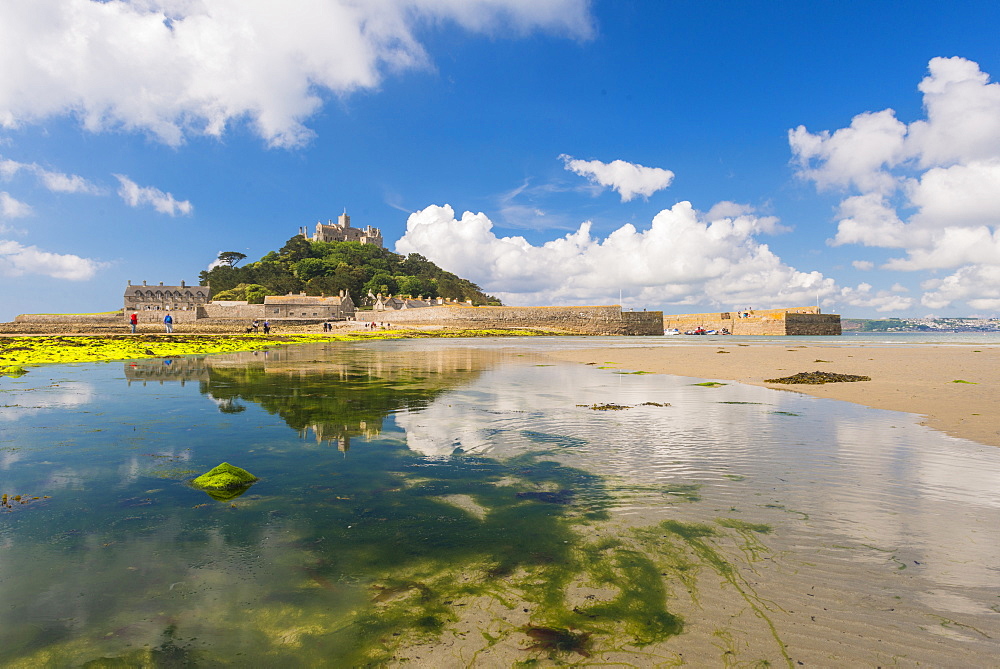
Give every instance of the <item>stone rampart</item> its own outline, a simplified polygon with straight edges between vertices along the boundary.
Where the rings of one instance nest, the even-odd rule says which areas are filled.
[[[251,321],[255,319],[262,321],[265,317],[265,304],[251,304],[235,302],[221,304],[213,302],[197,307],[197,314],[199,319],[239,319]]]
[[[663,335],[663,312],[622,312],[620,306],[534,307],[506,307],[435,306],[423,308],[392,311],[360,311],[356,313],[356,320],[417,325],[445,325],[478,329],[501,328],[537,328],[584,334],[615,335]]]
[[[54,324],[63,323],[92,323],[96,324],[117,323],[125,322],[126,318],[121,311],[113,312],[94,314],[22,314],[15,317],[13,323],[50,323]]]
[[[824,336],[841,334],[841,320],[838,314],[821,314],[818,307],[802,307],[797,308],[705,313],[664,316],[664,329],[676,328],[682,332],[694,330],[701,328],[708,330],[727,330],[734,335],[756,335],[773,336],[796,335]]]
[[[786,317],[786,334],[793,335],[809,335],[814,336],[837,335],[842,335],[841,317],[837,314],[802,314],[790,312]]]

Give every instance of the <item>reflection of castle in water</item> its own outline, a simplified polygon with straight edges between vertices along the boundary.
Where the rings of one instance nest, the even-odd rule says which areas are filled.
[[[151,381],[162,383],[166,381],[180,382],[182,386],[187,381],[205,381],[209,379],[209,366],[206,358],[189,356],[172,358],[135,360],[124,364],[124,370],[126,379],[130,385],[134,382],[140,382],[144,385]]]
[[[278,415],[305,440],[314,440],[319,445],[333,446],[344,452],[350,449],[352,438],[372,439],[382,432],[384,417],[397,411],[425,407],[440,393],[472,380],[503,353],[470,349],[444,349],[414,352],[376,350],[334,343],[281,348],[269,351],[245,352],[198,357],[143,360],[125,363],[125,376],[129,383],[199,381],[200,391],[214,401],[222,413],[235,414],[246,410],[245,402],[257,404],[269,413]]]
[[[314,437],[317,445],[324,445],[334,446],[340,451],[345,453],[350,450],[351,442],[351,436],[362,436],[366,439],[370,439],[379,435],[381,431],[381,420],[377,426],[369,427],[367,421],[359,421],[356,426],[340,425],[333,425],[329,423],[318,423],[299,430],[299,436],[304,440]]]

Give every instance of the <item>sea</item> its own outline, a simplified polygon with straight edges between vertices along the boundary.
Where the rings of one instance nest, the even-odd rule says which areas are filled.
[[[393,341],[313,344],[244,353],[36,367],[21,378],[0,378],[0,667],[220,666],[556,666],[560,665],[703,666],[986,666],[995,664],[1000,621],[1000,450],[934,432],[909,415],[764,388],[554,361],[544,355],[552,349],[709,343],[722,337],[560,337]],[[771,338],[725,337],[725,341],[850,345],[996,345],[1000,335],[918,333]],[[253,485],[223,491],[198,489],[191,481],[224,461],[256,476]]]

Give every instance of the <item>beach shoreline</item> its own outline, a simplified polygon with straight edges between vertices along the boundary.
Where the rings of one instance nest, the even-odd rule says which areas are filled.
[[[995,407],[1000,399],[997,382],[1000,371],[1000,347],[988,345],[904,346],[861,344],[854,346],[789,343],[735,343],[705,342],[700,344],[626,348],[604,347],[546,352],[547,357],[568,362],[610,364],[623,369],[740,383],[796,392],[883,409],[921,415],[920,423],[952,436],[992,446],[1000,446],[1000,425],[995,416]],[[815,385],[770,383],[766,381],[813,370],[870,377],[872,381],[844,382]]]

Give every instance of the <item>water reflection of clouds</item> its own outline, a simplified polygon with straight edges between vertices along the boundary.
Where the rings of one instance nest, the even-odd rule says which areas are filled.
[[[97,396],[96,389],[88,382],[64,382],[57,384],[16,390],[5,396],[3,409],[0,413],[0,420],[15,421],[30,415],[33,415],[45,410],[74,408],[93,402]]]
[[[720,388],[695,387],[695,379],[665,376],[634,376],[575,365],[538,368],[526,365],[508,365],[492,369],[467,386],[438,396],[426,409],[397,414],[394,421],[405,431],[408,447],[424,455],[442,457],[460,449],[502,458],[527,449],[556,451],[574,465],[636,483],[690,482],[703,484],[701,493],[721,508],[762,509],[768,505],[796,519],[806,516],[810,538],[817,546],[845,543],[854,547],[847,559],[875,570],[907,568],[906,574],[917,577],[946,593],[933,599],[937,609],[984,611],[983,599],[960,589],[981,587],[995,581],[1000,543],[996,509],[1000,508],[1000,452],[949,437],[917,424],[915,416],[734,383]],[[622,411],[593,411],[578,404],[615,403],[632,407]],[[645,401],[669,402],[671,407],[642,407]],[[741,483],[728,480],[734,474],[747,479]]]

